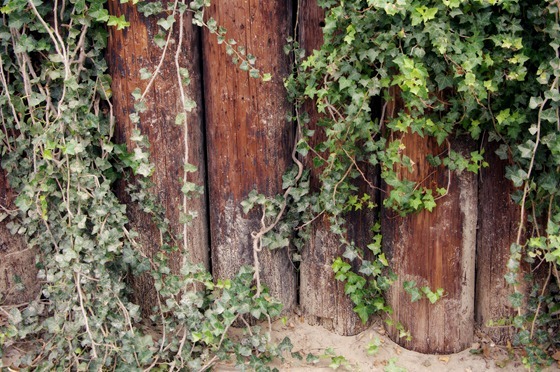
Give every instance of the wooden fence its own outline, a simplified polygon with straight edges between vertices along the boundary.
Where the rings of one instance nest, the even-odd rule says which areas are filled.
[[[322,44],[323,13],[314,0],[299,0],[299,11],[295,2],[279,0],[259,1],[231,0],[213,2],[207,13],[228,30],[227,38],[236,39],[258,58],[259,68],[273,74],[272,81],[264,83],[250,77],[231,63],[223,45],[218,45],[215,36],[188,23],[183,23],[180,63],[190,69],[191,81],[186,93],[198,106],[189,116],[187,127],[174,125],[176,113],[180,110],[180,92],[170,77],[176,77],[174,52],[166,54],[159,75],[147,96],[148,110],[142,114],[139,128],[152,144],[150,150],[155,169],[153,190],[167,210],[167,216],[175,233],[186,233],[185,244],[193,261],[205,264],[216,278],[231,277],[241,265],[253,263],[251,232],[260,229],[260,213],[244,214],[240,205],[252,189],[269,196],[281,192],[282,175],[290,163],[295,129],[285,116],[292,111],[283,88],[283,78],[289,73],[290,61],[282,50],[287,38],[294,35],[308,54]],[[414,173],[406,175],[419,180],[430,176],[439,184],[450,183],[450,191],[433,213],[423,212],[403,218],[381,211],[384,247],[399,278],[387,295],[394,312],[393,316],[412,332],[412,341],[401,340],[393,327],[388,330],[395,341],[418,351],[448,353],[468,348],[473,340],[475,325],[511,315],[507,297],[510,290],[503,279],[510,245],[517,230],[520,210],[509,200],[510,184],[504,179],[505,163],[489,153],[490,165],[480,176],[468,174],[457,175],[429,165],[425,156],[442,150],[434,142],[409,134],[405,139],[407,155],[416,163]],[[356,334],[366,328],[352,311],[353,304],[344,293],[344,284],[335,280],[331,267],[333,259],[343,254],[338,240],[329,230],[327,217],[317,219],[313,225],[311,238],[303,250],[299,271],[291,262],[289,253],[286,249],[260,252],[261,277],[289,313],[299,307],[306,320],[345,335]],[[123,30],[111,28],[107,58],[113,80],[113,103],[117,124],[116,140],[129,145],[133,127],[128,115],[134,112],[132,93],[136,87],[145,88],[148,81],[140,78],[140,68],[152,70],[160,63],[161,49],[151,41],[158,25],[139,15],[133,5],[109,1],[110,13],[119,16],[124,14],[131,26]],[[13,262],[4,258],[12,252],[25,249],[2,226],[0,230],[0,289],[6,290],[14,285],[9,278],[30,263],[29,259]],[[187,180],[204,186],[205,194],[189,200],[188,207],[199,215],[185,232],[179,219],[184,203],[181,187],[185,159],[199,170],[188,174]],[[146,254],[153,254],[158,247],[157,229],[143,211],[131,207],[128,211],[132,226],[138,231]],[[433,306],[425,299],[412,303],[402,287],[405,280],[414,280],[420,285],[445,289],[446,296]],[[348,239],[366,245],[371,237],[369,227],[375,217],[373,213],[360,212],[349,215]],[[156,299],[149,277],[134,278],[136,299],[148,310]],[[454,148],[467,152],[479,145],[465,139],[455,139]],[[497,341],[504,341],[508,336],[507,329],[484,329]],[[318,115],[310,101],[304,108],[311,117],[310,127],[317,128]],[[380,204],[379,193],[364,184],[359,186]],[[177,254],[172,260],[172,270],[178,270],[184,258]],[[10,192],[2,177],[1,197],[10,199]],[[318,188],[317,174],[312,171],[311,187]],[[392,112],[400,110],[396,92]],[[179,35],[180,22],[174,24],[174,35]],[[118,185],[121,196],[124,185]]]

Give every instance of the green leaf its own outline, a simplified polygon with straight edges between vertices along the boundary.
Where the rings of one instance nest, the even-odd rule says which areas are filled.
[[[195,165],[187,163],[185,163],[184,166],[184,171],[188,173],[193,173],[198,171],[198,169]]]
[[[151,78],[152,77],[152,73],[145,68],[142,68],[139,70],[140,74],[140,79],[142,80],[146,80]]]
[[[107,24],[109,26],[116,26],[117,30],[121,30],[129,26],[130,26],[130,22],[126,21],[124,14],[118,17],[111,15],[110,15],[108,19]]]
[[[306,362],[310,364],[315,364],[319,362],[320,361],[319,357],[316,356],[310,353],[306,355]]]
[[[175,122],[176,125],[183,125],[185,121],[186,117],[186,115],[183,111],[182,113],[179,113],[176,115]]]
[[[166,31],[167,31],[172,28],[172,27],[175,22],[175,18],[173,14],[171,15],[170,15],[166,18],[160,18],[157,23],[160,26]]]
[[[249,65],[247,62],[248,61],[243,60],[239,66],[239,69],[243,71],[248,71],[250,66]]]
[[[260,78],[260,71],[257,69],[253,68],[249,70],[249,76],[256,79]]]
[[[426,194],[422,199],[423,199],[424,208],[429,211],[432,212],[435,207],[437,206],[434,199],[432,195],[430,195]]]

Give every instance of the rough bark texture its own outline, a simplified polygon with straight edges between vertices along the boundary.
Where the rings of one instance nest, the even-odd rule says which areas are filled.
[[[225,45],[217,45],[215,36],[204,33],[204,85],[205,91],[211,238],[212,244],[212,270],[215,278],[233,277],[241,265],[253,264],[253,257],[251,233],[260,230],[261,211],[254,210],[245,216],[240,205],[252,189],[266,195],[271,196],[282,192],[282,175],[291,163],[291,153],[293,145],[293,128],[285,117],[290,111],[283,85],[283,78],[288,74],[289,60],[282,50],[291,29],[291,3],[279,0],[260,1],[237,0],[233,1],[213,1],[208,14],[215,18],[219,25],[227,29],[226,39],[234,39],[249,52],[257,57],[256,67],[273,75],[272,81],[264,83],[256,79],[250,78],[247,72],[240,71],[226,54]],[[284,305],[285,310],[291,310],[296,301],[296,275],[286,249],[271,251],[264,249],[259,254],[261,279]]]
[[[312,223],[310,238],[302,253],[302,260],[300,268],[300,303],[303,314],[307,322],[312,325],[320,325],[339,334],[346,335],[353,335],[362,331],[367,327],[352,310],[354,306],[348,295],[344,291],[344,283],[339,281],[335,280],[332,265],[333,260],[337,257],[341,257],[345,248],[340,246],[339,237],[330,232],[330,224],[327,216],[323,215]],[[319,49],[323,43],[322,27],[324,19],[324,12],[317,4],[316,0],[302,0],[300,4],[299,17],[299,40],[301,47],[305,48],[307,55],[312,54],[314,49]],[[348,240],[354,240],[358,245],[363,247],[371,241],[372,235],[370,229],[373,223],[373,215],[370,211],[366,210],[361,212],[351,213],[346,216],[348,230],[347,235]],[[307,126],[316,131],[309,146],[314,147],[326,138],[323,129],[317,126],[318,114],[313,103],[309,102],[301,109],[309,114],[311,121]],[[318,178],[321,170],[313,169],[311,158],[305,161],[307,167],[311,169],[311,183],[313,191],[317,191],[319,187]],[[373,190],[366,190],[365,185],[360,185],[362,191],[374,195]]]
[[[184,39],[181,45],[177,45],[179,41],[179,21],[175,22],[172,32],[174,41],[169,47],[160,71],[145,100],[148,110],[142,114],[138,128],[150,141],[151,162],[155,164],[155,171],[151,178],[155,185],[151,191],[156,195],[164,208],[173,234],[183,234],[183,225],[178,221],[183,208],[183,195],[181,191],[185,158],[188,153],[188,163],[198,166],[198,172],[188,173],[188,181],[203,186],[205,182],[205,165],[201,84],[200,50],[199,45],[200,31],[191,24],[190,16],[185,16],[183,33]],[[131,152],[133,144],[129,139],[134,126],[128,115],[134,112],[134,102],[131,94],[135,88],[145,89],[149,80],[141,80],[139,71],[142,67],[153,73],[160,61],[162,50],[151,41],[158,30],[156,16],[147,19],[138,13],[135,6],[111,1],[109,5],[111,14],[119,16],[124,14],[131,27],[120,31],[113,27],[110,31],[108,59],[112,77],[113,103],[117,125],[115,134],[117,142],[126,144]],[[187,243],[185,248],[181,237],[175,243],[186,250],[176,252],[171,256],[170,265],[174,273],[179,270],[185,257],[195,262],[209,266],[209,251],[206,201],[203,195],[187,200],[187,210],[197,212],[198,216],[187,229]],[[160,247],[160,234],[148,215],[132,204],[128,203],[128,213],[131,227],[140,233],[138,240],[145,253],[152,256]],[[187,97],[196,102],[198,107],[188,114],[186,127],[175,124],[176,115],[183,110],[175,63],[176,48],[180,48],[180,65],[188,69],[191,76],[191,84],[185,88]],[[146,311],[156,304],[155,292],[150,275],[134,278],[134,285],[138,300]],[[123,201],[129,202],[125,195],[121,184],[119,190]]]
[[[9,221],[9,217],[0,222],[0,305],[5,305],[25,303],[30,301],[40,294],[40,286],[37,277],[37,269],[35,265],[36,260],[37,250],[27,246],[24,238],[20,235],[12,235],[6,225]],[[0,205],[9,210],[15,209],[13,201],[16,196],[9,187],[7,178],[4,171],[0,169]]]
[[[390,268],[399,276],[386,295],[387,299],[394,312],[391,317],[396,322],[400,322],[412,335],[411,342],[399,337],[399,331],[394,327],[388,327],[390,337],[405,348],[424,353],[454,353],[469,347],[473,341],[474,328],[475,261],[478,196],[476,175],[465,171],[460,174],[450,172],[442,166],[435,168],[427,162],[427,155],[441,155],[447,148],[438,145],[434,138],[423,138],[416,134],[402,135],[402,142],[406,147],[402,152],[415,163],[411,173],[404,166],[396,169],[400,178],[413,180],[435,191],[436,187],[449,189],[447,195],[437,201],[438,205],[432,212],[424,211],[403,218],[388,210],[383,210],[382,227],[384,249],[390,262]],[[411,296],[403,288],[404,281],[415,281],[419,288],[427,286],[433,291],[443,287],[445,296],[432,305],[426,297],[411,303]],[[472,149],[471,140],[461,138],[450,138],[450,149],[467,156]],[[394,116],[397,110],[402,109],[398,90],[394,90],[387,111],[390,117]]]
[[[501,321],[505,320],[505,324],[511,324],[507,320],[515,314],[508,298],[513,292],[513,287],[505,282],[504,275],[508,272],[507,263],[510,257],[510,245],[516,241],[520,219],[521,211],[520,206],[514,203],[510,196],[515,190],[513,184],[505,178],[505,171],[509,161],[501,159],[494,153],[499,144],[493,143],[487,145],[486,158],[490,166],[482,170],[479,185],[479,197],[478,234],[476,266],[476,320],[481,330],[496,343],[504,344],[514,333],[514,327],[487,327],[489,321],[499,325]]]

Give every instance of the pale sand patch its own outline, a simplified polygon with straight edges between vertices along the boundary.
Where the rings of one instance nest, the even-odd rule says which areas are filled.
[[[444,355],[426,355],[407,350],[399,346],[389,339],[384,333],[381,321],[377,321],[371,328],[355,336],[344,337],[330,332],[319,326],[311,326],[302,321],[300,317],[294,316],[284,322],[278,320],[272,324],[272,337],[274,342],[279,342],[285,337],[289,337],[294,347],[292,351],[300,353],[303,357],[302,361],[289,357],[282,364],[279,360],[271,365],[282,371],[334,371],[329,366],[331,359],[326,356],[320,357],[320,361],[314,365],[305,362],[306,355],[310,353],[316,356],[324,355],[328,348],[333,349],[336,355],[342,356],[348,361],[348,365],[339,367],[338,371],[382,371],[390,364],[412,372],[418,371],[443,372],[453,371],[464,372],[491,371],[527,371],[521,363],[519,355],[515,356],[509,356],[507,347],[498,346],[484,340],[480,340],[472,346],[480,351],[475,355],[468,349],[456,354]],[[376,340],[380,342],[379,351],[373,355],[368,355],[367,351],[368,345]],[[220,364],[213,370],[220,371],[236,371],[234,364]],[[558,365],[548,368],[543,371],[559,371]],[[519,354],[518,349],[514,354]]]

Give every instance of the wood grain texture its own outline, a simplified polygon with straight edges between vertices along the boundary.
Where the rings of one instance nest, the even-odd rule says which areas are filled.
[[[36,267],[36,255],[39,253],[37,249],[27,245],[24,237],[20,235],[12,235],[10,231],[5,225],[11,220],[8,218],[0,222],[0,305],[8,305],[25,303],[31,301],[40,295],[40,285],[37,275],[38,271]],[[10,189],[6,175],[4,171],[0,168],[0,205],[9,210],[17,209],[13,203],[17,195]]]
[[[214,1],[208,10],[208,16],[214,17],[219,25],[227,29],[226,39],[234,39],[250,53],[257,57],[256,68],[273,75],[272,80],[264,83],[251,77],[231,63],[231,58],[226,55],[225,46],[216,44],[216,36],[204,32],[204,88],[206,107],[206,122],[211,235],[212,247],[212,270],[215,278],[232,278],[240,266],[253,263],[251,232],[257,232],[260,228],[261,211],[256,209],[244,215],[240,204],[253,189],[269,197],[282,192],[282,175],[292,163],[291,156],[293,145],[293,127],[285,118],[291,111],[283,85],[283,78],[289,73],[289,59],[283,52],[283,47],[291,31],[292,13],[291,2],[279,0],[260,1],[254,0],[234,0],[230,1]],[[286,311],[291,310],[296,302],[296,274],[287,249],[271,250],[264,249],[259,254],[261,280],[271,289],[271,293],[283,303]]]
[[[394,311],[393,319],[402,323],[412,334],[412,341],[399,339],[398,332],[393,326],[388,329],[392,339],[407,348],[424,353],[454,353],[471,346],[474,334],[474,287],[477,211],[477,180],[475,175],[465,171],[460,174],[450,173],[442,167],[434,168],[425,160],[428,154],[439,155],[443,149],[432,139],[422,138],[415,134],[407,134],[402,138],[406,148],[403,152],[415,162],[412,174],[403,168],[398,170],[401,176],[417,181],[424,180],[423,184],[433,188],[446,186],[451,176],[449,193],[438,201],[438,206],[431,212],[425,211],[402,218],[389,211],[384,211],[382,222],[384,249],[390,261],[390,267],[399,277],[388,292],[388,303]],[[411,297],[403,288],[403,282],[414,280],[419,287],[427,286],[433,291],[442,287],[446,294],[433,305],[425,298],[412,303]],[[471,148],[465,139],[451,139],[451,149],[467,155]]]
[[[387,294],[387,301],[394,311],[392,319],[401,323],[412,335],[411,342],[399,337],[399,331],[394,327],[387,327],[390,337],[405,348],[424,353],[454,353],[465,349],[470,346],[474,338],[475,254],[476,249],[478,193],[476,175],[465,170],[461,173],[449,172],[444,166],[434,167],[427,160],[427,155],[440,155],[451,149],[467,157],[475,145],[470,138],[450,136],[449,143],[439,146],[434,138],[423,138],[416,134],[394,133],[390,136],[399,136],[405,147],[402,154],[409,157],[414,163],[411,173],[405,166],[399,166],[396,170],[399,178],[412,180],[432,189],[435,196],[435,188],[448,188],[448,193],[437,201],[437,206],[432,212],[426,211],[402,217],[387,209],[382,208],[382,219],[383,249],[389,260],[391,269],[399,276]],[[427,286],[433,291],[443,287],[445,296],[432,305],[426,297],[411,303],[411,296],[403,288],[404,281],[415,281],[418,287]],[[388,103],[388,116],[393,117],[404,108],[398,89],[392,88],[390,94],[392,98]]]
[[[486,145],[487,150],[485,156],[490,166],[482,170],[479,185],[479,198],[478,233],[476,267],[476,321],[481,330],[496,343],[503,344],[512,337],[515,331],[513,327],[486,327],[489,321],[497,322],[511,317],[515,315],[508,298],[513,292],[513,287],[505,282],[504,275],[508,272],[507,263],[510,257],[510,247],[516,240],[521,213],[521,208],[511,200],[510,196],[515,189],[511,181],[505,178],[506,167],[510,163],[506,160],[501,160],[495,153],[499,144],[495,142]],[[522,265],[521,272],[527,269],[526,265]]]
[[[330,232],[330,224],[327,216],[323,215],[312,223],[310,238],[303,250],[300,271],[300,304],[305,320],[312,325],[320,325],[338,334],[345,335],[354,335],[366,329],[369,324],[363,324],[353,310],[354,305],[344,290],[344,283],[336,280],[332,267],[332,263],[335,258],[341,257],[345,249],[340,243],[340,237]],[[322,27],[325,15],[323,10],[318,7],[316,0],[300,0],[298,39],[301,47],[305,48],[307,56],[312,54],[314,49],[320,49],[323,43]],[[373,239],[370,229],[373,224],[374,215],[371,211],[365,210],[347,214],[347,239],[356,242],[359,246],[364,247]],[[326,139],[324,128],[317,126],[319,117],[313,102],[308,102],[301,108],[310,116],[310,123],[306,126],[316,131],[314,136],[310,141],[310,146],[314,147]],[[319,182],[320,170],[313,167],[311,158],[305,160],[306,167],[311,169],[311,183],[313,191],[318,191],[320,186]],[[358,184],[361,192],[366,192],[373,196],[374,190],[369,190],[365,182],[359,180]]]
[[[182,182],[185,153],[188,152],[188,162],[198,167],[198,172],[188,173],[188,181],[204,186],[205,182],[205,155],[204,151],[202,90],[199,41],[201,32],[191,23],[190,16],[185,16],[183,44],[178,45],[179,22],[175,22],[173,30],[174,41],[167,52],[162,68],[146,98],[147,111],[140,115],[141,119],[137,129],[150,140],[150,160],[156,167],[151,179],[155,185],[152,190],[164,208],[173,234],[183,234],[183,225],[178,222],[183,205]],[[116,142],[125,144],[132,149],[130,138],[134,126],[128,115],[134,112],[134,103],[131,95],[135,88],[146,89],[149,80],[141,80],[139,70],[144,67],[153,73],[160,60],[163,51],[151,41],[158,30],[156,17],[145,18],[136,11],[136,6],[110,1],[110,13],[117,16],[124,14],[131,26],[123,30],[110,29],[107,59],[113,81],[112,85],[114,113],[116,120]],[[180,248],[185,248],[186,254],[192,261],[209,266],[209,251],[206,196],[198,196],[188,200],[188,209],[197,212],[198,216],[187,229],[187,247],[183,247],[183,242],[180,237],[176,242]],[[154,254],[160,247],[159,232],[148,215],[132,204],[123,191],[123,183],[119,187],[121,200],[128,204],[127,209],[131,227],[140,234],[138,241],[148,255]],[[187,134],[184,127],[175,125],[176,114],[183,110],[174,60],[176,48],[180,48],[180,65],[189,69],[192,83],[186,88],[186,95],[199,105],[188,116]],[[144,304],[144,310],[149,309],[157,302],[151,277],[145,275],[134,279],[134,283],[137,300]],[[175,273],[180,269],[185,255],[179,251],[171,255],[170,266]]]

